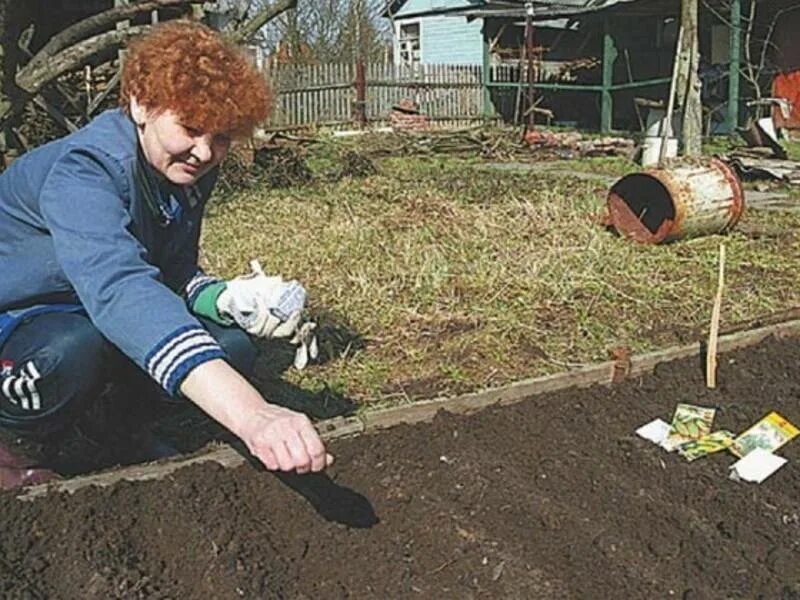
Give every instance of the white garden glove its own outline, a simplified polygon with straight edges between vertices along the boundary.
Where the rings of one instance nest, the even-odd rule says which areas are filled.
[[[282,338],[293,336],[291,342],[298,345],[295,364],[302,364],[299,369],[303,368],[308,362],[308,356],[315,358],[317,353],[316,340],[313,331],[315,325],[306,328],[303,337],[298,330],[306,300],[306,291],[297,280],[285,281],[279,276],[267,276],[256,259],[251,264],[252,273],[226,282],[226,288],[219,296],[216,303],[218,311],[223,315],[229,317],[239,326],[253,336],[265,338]],[[307,357],[301,360],[297,357],[301,355]],[[313,343],[314,352],[309,352]]]
[[[298,330],[290,342],[298,346],[294,361],[294,367],[301,371],[308,363],[309,359],[316,359],[318,355],[318,345],[316,336],[314,332],[316,328],[316,323],[312,321],[306,321]]]

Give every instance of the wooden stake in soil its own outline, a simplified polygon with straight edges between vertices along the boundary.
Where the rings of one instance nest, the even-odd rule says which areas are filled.
[[[706,356],[706,383],[708,388],[712,389],[716,387],[717,351],[717,347],[721,306],[724,283],[725,246],[722,242],[719,249],[719,262],[718,285],[713,307]]]

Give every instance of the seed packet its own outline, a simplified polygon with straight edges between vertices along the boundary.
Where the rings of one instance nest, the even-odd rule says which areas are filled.
[[[670,452],[674,450],[683,443],[701,438],[709,434],[715,413],[715,409],[680,403],[676,408],[671,424],[670,431],[662,446]]]
[[[755,448],[744,457],[730,467],[730,474],[729,476],[732,480],[754,482],[759,484],[787,463],[787,459],[775,455],[761,448]]]
[[[729,448],[735,437],[732,432],[724,430],[718,430],[696,440],[692,440],[684,443],[677,447],[678,453],[690,462],[696,459]]]
[[[761,448],[771,453],[788,442],[799,434],[800,430],[776,412],[771,412],[735,439],[729,450],[737,456],[743,457],[756,448]]]

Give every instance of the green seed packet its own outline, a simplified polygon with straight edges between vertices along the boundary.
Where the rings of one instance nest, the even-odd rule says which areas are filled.
[[[696,440],[692,440],[684,443],[678,446],[678,453],[690,462],[707,455],[727,449],[733,442],[735,436],[732,432],[724,430],[720,430],[711,433]]]
[[[737,456],[743,457],[756,448],[761,448],[769,452],[774,451],[788,442],[799,434],[800,430],[776,412],[771,412],[736,438],[730,448],[731,452]]]
[[[679,403],[676,408],[667,437],[662,446],[669,451],[672,451],[685,442],[702,438],[710,433],[716,409],[687,404]]]

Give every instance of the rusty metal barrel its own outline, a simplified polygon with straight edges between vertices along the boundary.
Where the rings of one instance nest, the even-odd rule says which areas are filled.
[[[740,180],[732,168],[720,160],[713,159],[695,159],[673,164],[667,167],[650,169],[624,176],[611,187],[607,200],[610,223],[623,235],[639,242],[657,244],[682,238],[727,232],[734,227],[744,212],[744,195]]]

